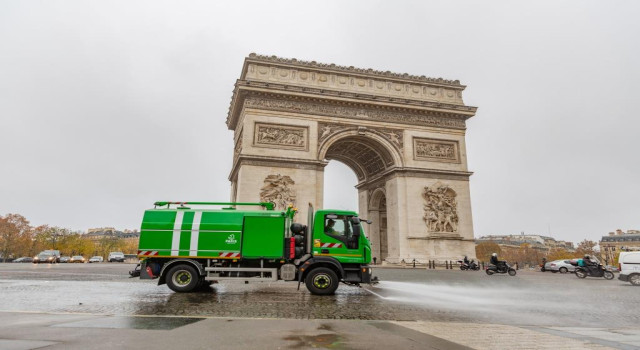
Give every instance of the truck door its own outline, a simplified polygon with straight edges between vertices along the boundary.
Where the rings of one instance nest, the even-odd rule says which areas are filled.
[[[342,263],[361,263],[363,260],[363,254],[360,245],[360,238],[358,234],[354,234],[350,220],[353,215],[344,215],[326,214],[321,222],[316,222],[316,229],[314,233],[313,251],[315,256],[330,256],[335,258]]]

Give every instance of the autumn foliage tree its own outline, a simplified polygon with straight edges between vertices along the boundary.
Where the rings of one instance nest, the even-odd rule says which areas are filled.
[[[24,217],[18,214],[8,214],[5,216],[0,216],[0,254],[3,260],[17,256],[26,255],[30,254],[32,239],[32,230],[28,220]]]
[[[476,245],[476,257],[481,261],[489,261],[492,254],[496,253],[501,256],[502,252],[500,247],[497,243],[489,242],[483,242]]]
[[[79,255],[88,256],[99,255],[106,257],[111,251],[120,251],[126,254],[133,254],[137,253],[138,242],[134,239],[126,239],[115,237],[105,237],[95,241],[77,231],[73,231],[69,229],[46,225],[32,227],[26,218],[18,214],[9,214],[0,217],[0,259],[11,259],[23,256],[33,256],[42,251],[48,249],[60,250],[61,255]]]

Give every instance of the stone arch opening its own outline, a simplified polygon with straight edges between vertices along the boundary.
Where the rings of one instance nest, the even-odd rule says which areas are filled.
[[[367,219],[372,220],[372,225],[369,227],[370,237],[372,245],[372,257],[376,257],[377,262],[382,263],[389,255],[389,241],[387,229],[387,203],[385,190],[382,188],[377,188],[371,193],[368,205],[368,215]]]
[[[387,170],[402,164],[402,159],[398,151],[386,140],[376,134],[353,131],[345,131],[334,135],[321,144],[319,148],[319,159],[340,161],[348,166],[355,172],[359,182],[365,182],[374,179]]]

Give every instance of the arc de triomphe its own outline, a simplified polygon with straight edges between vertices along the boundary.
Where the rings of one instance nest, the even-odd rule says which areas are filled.
[[[307,202],[322,209],[324,186],[324,168],[331,159],[348,165],[358,177],[359,216],[372,220],[373,224],[365,228],[372,242],[373,256],[390,263],[433,260],[456,259],[463,255],[475,256],[469,186],[465,141],[466,120],[475,114],[477,108],[464,105],[461,93],[466,87],[455,81],[288,59],[252,54],[245,59],[240,78],[236,83],[227,120],[227,127],[235,132],[234,162],[229,178],[232,184],[231,200],[241,202],[272,201],[281,209],[292,201],[300,208],[299,218],[306,218]]]

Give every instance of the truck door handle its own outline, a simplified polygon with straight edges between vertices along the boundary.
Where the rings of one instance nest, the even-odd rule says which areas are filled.
[[[321,253],[324,254],[328,254],[329,252],[329,250],[327,249],[321,249]]]

